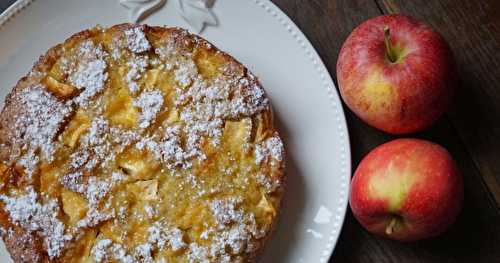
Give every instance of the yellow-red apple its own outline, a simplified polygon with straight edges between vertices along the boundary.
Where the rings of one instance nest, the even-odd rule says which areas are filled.
[[[409,17],[401,15],[386,15],[370,19],[358,26],[349,36],[343,45],[337,63],[337,76],[341,95],[347,106],[359,117],[368,124],[386,132],[394,134],[404,134],[419,131],[429,126],[440,117],[449,105],[452,98],[456,75],[454,59],[449,47],[443,38],[430,27]]]
[[[462,177],[453,159],[446,149],[436,144],[427,141],[415,139],[397,139],[376,148],[367,155],[360,163],[353,177],[350,196],[350,204],[353,214],[364,227],[370,232],[393,239],[403,241],[413,241],[435,236],[446,230],[455,220],[461,209],[463,197],[463,184]]]

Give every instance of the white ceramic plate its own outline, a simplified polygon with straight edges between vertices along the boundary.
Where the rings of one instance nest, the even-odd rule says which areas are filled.
[[[245,64],[260,78],[272,101],[280,131],[283,135],[288,157],[288,186],[278,228],[271,242],[267,247],[261,262],[327,262],[333,250],[339,236],[346,209],[350,175],[350,149],[345,119],[339,98],[328,72],[314,49],[302,33],[287,16],[268,0],[217,0],[212,9],[220,25],[207,28],[201,35]],[[58,0],[46,1],[20,0],[0,15],[0,96],[1,101],[21,76],[28,72],[33,62],[50,47],[62,41],[74,33],[99,24],[107,26],[128,21],[128,11],[115,0]],[[190,28],[178,13],[179,4],[178,0],[170,0],[160,9],[142,22],[154,25],[166,25]],[[0,249],[0,262],[12,262],[3,245]]]

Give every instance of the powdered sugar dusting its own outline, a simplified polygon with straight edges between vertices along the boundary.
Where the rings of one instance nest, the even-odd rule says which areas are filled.
[[[151,244],[148,243],[137,246],[134,250],[134,253],[135,257],[138,261],[139,262],[149,263],[153,263],[152,250],[153,249]]]
[[[283,160],[283,155],[284,149],[283,144],[280,138],[276,136],[274,136],[267,139],[261,143],[255,146],[255,152],[254,150],[255,160],[257,164],[260,164],[263,160],[270,159],[271,162],[272,161],[274,160],[281,161]]]
[[[94,257],[94,260],[97,262],[102,262],[107,259],[107,254],[106,250],[112,245],[112,241],[109,239],[102,239],[104,240],[99,240],[94,246],[91,251],[91,253]]]
[[[104,213],[99,211],[98,207],[101,201],[117,183],[124,179],[124,175],[114,172],[110,178],[103,180],[93,176],[84,178],[82,172],[77,172],[75,173],[71,173],[61,177],[61,183],[68,189],[81,194],[85,197],[88,202],[88,210],[84,218],[77,223],[77,227],[81,228],[86,227],[91,227],[96,225],[103,221],[105,221],[114,217],[114,213]]]
[[[66,243],[73,238],[70,234],[65,234],[65,225],[57,217],[59,211],[59,207],[57,200],[49,199],[44,205],[38,201],[38,195],[31,186],[26,190],[26,194],[15,197],[9,197],[4,195],[0,195],[0,199],[5,205],[5,210],[9,212],[10,217],[12,221],[21,225],[26,231],[35,231],[43,237],[44,246],[50,258],[54,258],[60,255]]]
[[[80,158],[87,156],[92,156],[93,158],[88,159],[85,163],[85,170],[91,171],[97,164],[102,163],[114,159],[114,155],[112,153],[112,147],[109,141],[110,134],[109,125],[108,121],[102,117],[98,117],[92,121],[91,126],[88,131],[81,139],[81,149],[72,155],[72,163],[76,163],[85,162]]]
[[[107,66],[105,62],[99,59],[99,60],[90,61],[85,64],[80,64],[76,72],[70,77],[70,81],[77,87],[84,90],[76,100],[80,104],[86,104],[87,100],[103,89],[105,81],[107,80],[107,73],[104,72]]]
[[[109,162],[114,160],[117,154],[121,153],[128,145],[139,139],[139,135],[131,131],[126,131],[120,128],[114,127],[110,127],[109,122],[104,117],[100,116],[93,120],[87,133],[80,138],[80,148],[73,153],[70,157],[70,164],[73,169],[82,169],[88,172],[99,166],[103,167]]]
[[[70,83],[78,88],[78,89],[83,90],[75,100],[79,105],[86,105],[89,99],[103,90],[105,83],[108,78],[108,74],[106,72],[107,66],[105,59],[108,55],[99,44],[97,47],[91,40],[89,40],[82,43],[78,51],[78,64],[75,70],[72,68],[69,69],[69,78]]]
[[[245,252],[250,253],[256,249],[253,239],[262,237],[266,234],[264,229],[258,230],[254,215],[246,212],[240,207],[242,200],[235,198],[227,198],[223,199],[215,199],[210,203],[210,207],[217,225],[216,229],[211,228],[201,234],[200,238],[207,240],[211,240],[211,245],[208,247],[201,247],[196,243],[190,243],[191,257],[192,262],[196,262],[201,259],[208,260],[208,258],[217,259],[218,262],[233,262],[232,255],[237,255]]]
[[[159,160],[163,162],[168,168],[181,167],[186,169],[192,167],[193,159],[203,160],[205,157],[199,148],[197,144],[190,143],[188,137],[188,143],[183,147],[181,140],[182,125],[176,125],[174,126],[168,127],[163,130],[156,137],[145,137],[135,145],[139,150],[147,149]]]
[[[22,145],[27,145],[28,152],[21,161],[21,164],[27,168],[29,176],[33,171],[38,162],[38,158],[33,154],[36,150],[40,149],[46,159],[52,162],[53,158],[53,154],[55,150],[53,141],[60,127],[64,120],[72,111],[71,107],[59,101],[52,95],[41,85],[36,85],[23,90],[14,98],[23,110],[21,114],[17,116],[15,124],[15,130],[18,143]]]
[[[160,249],[164,249],[167,245],[174,251],[184,248],[188,245],[183,240],[184,233],[177,227],[170,228],[159,222],[155,222],[152,226],[148,228],[149,237],[148,238],[148,242],[156,247]]]
[[[150,243],[146,243],[138,245],[133,248],[132,253],[128,253],[126,245],[113,242],[111,239],[102,239],[95,243],[91,250],[91,254],[96,262],[107,262],[115,260],[116,262],[123,263],[164,263],[164,260],[155,260],[153,257],[153,253],[156,248],[154,244]]]
[[[129,255],[126,250],[122,244],[115,243],[109,239],[102,239],[97,242],[92,248],[91,253],[93,257],[96,262],[107,262],[113,259],[120,263],[133,263],[140,262],[135,260],[133,256]]]
[[[198,71],[194,61],[190,60],[181,60],[176,63],[177,68],[175,71],[174,77],[181,87],[186,87],[191,84],[194,79],[198,77]]]
[[[243,212],[236,209],[236,206],[240,201],[236,199],[233,198],[229,199],[219,200],[215,200],[211,203],[211,207],[212,212],[215,217],[217,223],[221,226],[228,224],[232,222],[239,222],[243,220]]]
[[[261,174],[257,174],[256,179],[256,180],[266,191],[266,193],[271,193],[275,191],[281,184],[279,180],[272,180],[265,175],[260,173]]]
[[[189,251],[188,258],[189,262],[198,263],[209,263],[209,256],[208,249],[205,247],[200,246],[196,243],[191,243],[189,246]]]
[[[160,111],[163,104],[163,97],[161,92],[157,90],[153,91],[143,92],[138,98],[134,100],[134,106],[139,107],[141,110],[139,121],[139,128],[148,128],[151,123],[154,119],[159,111]]]
[[[139,90],[139,86],[137,82],[137,81],[145,71],[148,64],[148,56],[132,56],[132,57],[127,63],[128,68],[129,68],[127,73],[126,76],[126,81],[128,82],[128,86],[131,93],[134,94],[138,92]]]
[[[127,46],[132,52],[137,53],[145,52],[151,48],[151,46],[144,33],[141,27],[134,27],[134,28],[124,31],[126,39]]]
[[[23,167],[28,178],[31,180],[34,172],[38,169],[39,157],[34,153],[34,149],[29,149],[27,153],[23,155],[20,159],[18,159],[17,163]]]
[[[251,116],[261,111],[266,107],[268,103],[260,86],[256,85],[249,86],[250,80],[243,77],[236,76],[228,77],[219,77],[210,82],[204,81],[198,76],[190,80],[191,85],[188,90],[181,88],[178,89],[179,96],[177,104],[183,105],[189,101],[181,113],[180,118],[187,124],[185,129],[188,137],[188,144],[197,147],[204,136],[211,138],[212,145],[218,145],[222,132],[222,126],[225,119],[236,118],[243,116]],[[190,68],[189,64],[179,64],[177,71],[185,67]]]

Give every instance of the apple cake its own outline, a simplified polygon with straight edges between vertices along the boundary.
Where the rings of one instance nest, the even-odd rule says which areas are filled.
[[[141,25],[123,24],[107,28],[96,27],[76,34],[48,51],[18,83],[7,97],[0,118],[0,216],[1,234],[14,262],[147,262],[253,262],[262,249],[275,224],[283,192],[284,152],[283,144],[273,124],[271,107],[261,84],[243,65],[205,40],[182,29]]]

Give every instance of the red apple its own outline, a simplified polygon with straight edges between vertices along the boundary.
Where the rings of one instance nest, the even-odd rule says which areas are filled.
[[[415,139],[397,139],[376,148],[367,155],[359,165],[353,177],[350,196],[350,204],[353,214],[364,227],[370,232],[396,240],[405,241],[413,241],[435,236],[445,231],[455,220],[460,211],[463,199],[463,183],[461,175],[457,168],[456,164],[446,149],[436,144],[427,141]]]
[[[409,17],[401,15],[387,15],[373,18],[361,24],[352,32],[343,45],[337,63],[337,76],[342,97],[349,108],[358,116],[368,124],[386,132],[394,134],[403,134],[419,131],[429,126],[440,117],[450,104],[455,83],[455,66],[452,54],[449,47],[442,37],[428,26]]]

